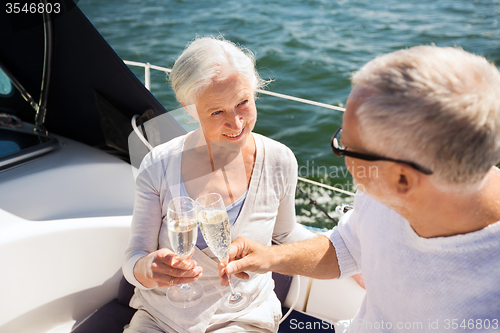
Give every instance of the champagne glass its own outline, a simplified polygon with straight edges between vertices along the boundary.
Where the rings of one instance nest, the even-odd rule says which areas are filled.
[[[197,222],[195,212],[195,203],[190,197],[176,197],[171,200],[168,205],[168,209],[165,223],[167,223],[168,235],[173,251],[178,255],[181,260],[186,259],[191,255],[195,247],[198,233],[197,226]],[[203,294],[203,286],[197,282],[193,282],[188,284],[183,284],[174,287],[170,287],[167,292],[167,297],[172,304],[178,307],[185,308],[193,306],[197,304],[201,301]]]
[[[196,208],[198,221],[204,238],[208,246],[221,262],[227,265],[229,257],[229,250],[231,241],[229,220],[223,200],[219,193],[211,193],[199,197],[196,202]],[[230,291],[222,300],[220,304],[221,309],[227,312],[237,312],[247,307],[251,301],[251,297],[249,293],[245,292],[236,292],[230,278],[232,277],[228,276]]]

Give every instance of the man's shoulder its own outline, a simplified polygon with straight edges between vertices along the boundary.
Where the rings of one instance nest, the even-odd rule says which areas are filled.
[[[372,225],[380,223],[385,226],[392,223],[388,223],[391,221],[395,222],[399,225],[401,221],[406,221],[405,219],[390,207],[378,201],[365,192],[358,190],[355,197],[354,204],[354,209],[356,212],[357,220],[364,221]]]

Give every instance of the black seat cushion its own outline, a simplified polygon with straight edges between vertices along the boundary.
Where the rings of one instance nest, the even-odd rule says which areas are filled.
[[[134,287],[122,276],[119,287],[118,298],[111,301],[103,306],[84,321],[71,332],[74,333],[123,333],[123,327],[129,323],[136,310],[128,306],[134,291]]]
[[[276,294],[282,305],[283,305],[288,294],[291,284],[293,277],[294,276],[288,276],[273,272],[272,275],[273,281],[274,279],[275,285],[274,290]]]
[[[134,293],[135,287],[128,282],[123,276],[120,282],[118,296],[118,301],[120,304],[128,306],[131,299]]]
[[[116,298],[102,307],[94,313],[73,330],[72,333],[122,333],[125,325],[127,325],[136,311],[136,309],[131,308],[127,305],[120,304]]]

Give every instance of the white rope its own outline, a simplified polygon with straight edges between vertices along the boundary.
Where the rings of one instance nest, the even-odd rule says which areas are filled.
[[[290,100],[299,102],[312,105],[318,106],[335,110],[345,112],[345,108],[343,108],[335,106],[328,104],[318,102],[305,99],[299,98],[292,96],[274,92],[257,89],[258,92],[264,94],[272,96]]]
[[[300,294],[300,276],[295,276],[293,277],[297,277],[297,293],[295,298],[292,304],[286,314],[279,320],[279,324],[281,324],[291,313],[294,309],[298,301]]]
[[[355,193],[350,192],[345,190],[334,187],[324,184],[314,181],[305,178],[299,177],[298,176],[298,180],[305,182],[322,187],[335,191],[346,194],[351,196],[355,196]]]
[[[134,131],[142,142],[146,145],[147,148],[151,151],[153,150],[153,146],[147,141],[137,127],[136,123],[136,119],[140,116],[136,115],[134,115],[131,121],[132,126]]]

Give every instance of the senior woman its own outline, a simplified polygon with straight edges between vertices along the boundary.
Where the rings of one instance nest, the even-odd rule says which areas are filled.
[[[228,289],[220,286],[218,271],[218,261],[200,236],[191,259],[180,260],[172,251],[162,219],[166,214],[166,208],[170,199],[179,196],[189,196],[194,200],[205,193],[216,192],[222,195],[230,220],[232,237],[245,236],[263,244],[293,242],[315,236],[296,222],[294,202],[297,177],[297,162],[292,152],[284,145],[253,132],[257,117],[255,102],[256,90],[265,83],[257,74],[252,54],[227,40],[205,37],[194,40],[177,59],[170,75],[172,86],[178,100],[200,123],[199,129],[154,148],[143,160],[138,177],[130,243],[126,252],[123,268],[124,275],[136,288],[130,305],[138,310],[125,332],[276,332],[281,314],[280,303],[273,291],[274,284],[270,273],[252,275],[249,280],[239,280],[236,289],[251,293],[252,301],[248,307],[238,313],[225,313],[217,304]],[[204,294],[200,304],[187,308],[178,308],[169,303],[165,295],[169,286],[195,281],[203,285]]]

